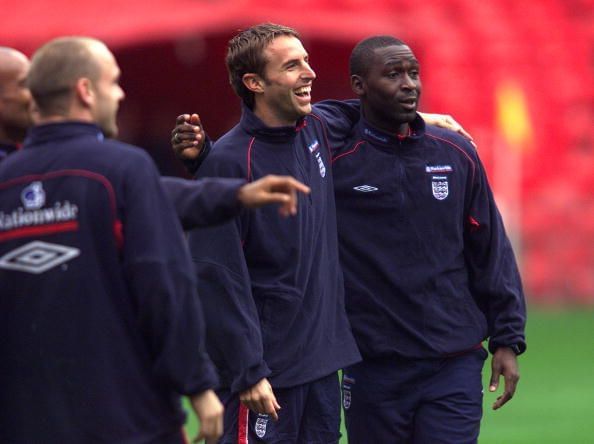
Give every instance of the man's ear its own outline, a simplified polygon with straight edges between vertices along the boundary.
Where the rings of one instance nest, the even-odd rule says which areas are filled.
[[[247,73],[243,75],[242,80],[246,88],[250,91],[254,93],[262,93],[264,89],[264,82],[262,78],[258,74],[252,73]]]
[[[356,95],[360,96],[364,95],[365,91],[365,84],[361,76],[357,75],[351,75],[351,87],[353,91]]]
[[[95,93],[93,85],[90,79],[83,77],[78,79],[75,85],[75,93],[76,99],[88,106],[91,106],[95,101]]]

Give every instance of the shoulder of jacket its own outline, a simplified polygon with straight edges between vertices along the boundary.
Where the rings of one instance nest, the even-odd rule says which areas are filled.
[[[461,135],[453,131],[431,125],[427,125],[425,134],[427,138],[434,140],[444,145],[454,148],[466,157],[475,162],[478,160],[477,152],[474,146],[470,142],[470,141]]]

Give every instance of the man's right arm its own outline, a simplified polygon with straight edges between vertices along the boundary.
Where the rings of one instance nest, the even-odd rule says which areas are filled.
[[[182,162],[190,174],[194,175],[211,150],[212,144],[205,133],[198,114],[181,114],[176,119],[176,125],[172,131],[171,144],[176,157]],[[340,148],[348,138],[360,117],[360,101],[356,99],[342,100],[327,100],[316,103],[312,114],[316,119],[323,120],[328,144],[333,149]]]
[[[261,379],[269,375],[270,371],[263,359],[263,349],[258,312],[251,293],[251,283],[243,251],[241,235],[242,217],[213,227],[195,229],[189,233],[188,241],[199,286],[199,295],[207,322],[207,333],[206,340],[208,352],[218,368],[223,384],[235,393],[242,391],[254,385]]]
[[[207,346],[209,354],[217,366],[224,386],[229,388],[233,393],[240,393],[243,401],[244,392],[251,392],[261,404],[245,404],[256,411],[270,414],[275,418],[277,406],[272,390],[264,390],[268,384],[267,377],[271,372],[264,360],[263,348],[258,311],[251,292],[251,281],[243,248],[249,225],[249,211],[243,210],[238,217],[226,223],[213,227],[198,229],[191,232],[188,240],[199,284],[199,294],[207,321]],[[244,173],[234,160],[220,155],[213,155],[204,162],[200,170],[200,177],[245,177]]]
[[[183,228],[187,230],[199,227],[214,225],[227,221],[239,214],[241,208],[256,208],[266,205],[275,204],[279,205],[279,215],[286,217],[297,214],[297,193],[310,193],[309,188],[290,176],[282,176],[268,175],[253,182],[246,183],[245,179],[227,178],[204,178],[196,180],[188,180],[175,177],[161,177],[161,184],[172,201]]]
[[[267,379],[271,372],[264,360],[262,339],[258,312],[251,293],[251,284],[243,251],[241,230],[248,222],[245,217],[239,217],[234,220],[214,227],[197,229],[191,232],[188,240],[199,284],[199,294],[207,321],[207,331],[206,340],[208,352],[218,369],[224,387],[229,388],[231,392],[240,394],[240,399],[251,409],[260,413],[266,413],[276,417],[277,404]]]
[[[358,99],[340,100],[333,100],[331,99],[318,102],[313,106],[313,116],[323,120],[325,128],[328,144],[333,151],[341,148],[350,137],[355,127],[360,119],[360,102]]]

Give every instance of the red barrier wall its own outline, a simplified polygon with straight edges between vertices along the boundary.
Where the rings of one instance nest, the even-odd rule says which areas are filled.
[[[164,172],[181,173],[168,150],[169,133],[176,114],[196,110],[202,113],[211,134],[219,135],[237,119],[239,106],[228,85],[223,63],[226,42],[239,27],[264,21],[277,21],[300,29],[318,75],[314,88],[314,98],[351,97],[347,73],[349,49],[361,38],[375,34],[392,34],[408,42],[422,62],[423,110],[453,114],[475,137],[520,258],[527,293],[533,301],[594,303],[594,155],[594,0],[542,0],[538,2],[455,0],[316,0],[296,0],[280,6],[277,0],[236,1],[232,0],[155,0],[151,2],[106,0],[85,2],[32,0],[16,7],[13,1],[1,0],[0,43],[29,52],[49,38],[65,34],[84,34],[102,38],[114,48],[123,70],[123,82],[128,98],[121,111],[122,138],[149,148]]]

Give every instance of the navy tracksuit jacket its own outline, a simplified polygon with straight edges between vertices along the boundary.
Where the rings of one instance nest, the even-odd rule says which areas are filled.
[[[339,266],[334,199],[327,126],[323,119],[314,114],[304,118],[297,127],[268,128],[248,109],[244,107],[240,123],[217,142],[197,173],[199,177],[219,176],[241,178],[251,181],[270,173],[291,175],[311,187],[311,195],[299,197],[298,215],[284,219],[279,217],[275,207],[243,212],[234,221],[214,228],[196,230],[189,235],[189,242],[199,281],[199,292],[207,320],[207,345],[209,354],[219,369],[223,387],[238,393],[267,376],[275,388],[291,387],[316,380],[360,359],[345,313],[342,272]]]
[[[144,151],[115,141],[105,140],[95,125],[71,122],[34,127],[23,149],[0,162],[0,388],[0,442],[80,443],[85,442],[126,443],[164,443],[181,441],[181,428],[184,417],[180,405],[179,394],[193,395],[217,384],[216,372],[204,349],[204,323],[189,255],[170,200],[166,197],[153,163]]]
[[[473,147],[462,137],[450,131],[431,126],[427,127],[419,115],[412,125],[412,133],[404,139],[376,129],[362,118],[354,130],[351,140],[332,156],[341,260],[345,276],[346,307],[359,348],[364,358],[395,356],[410,358],[437,358],[470,350],[488,337],[492,353],[497,347],[516,344],[522,352],[525,348],[524,330],[526,311],[520,278],[512,250],[491,192],[484,169]]]

